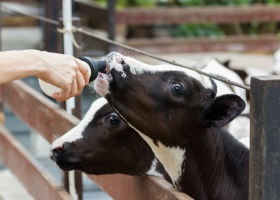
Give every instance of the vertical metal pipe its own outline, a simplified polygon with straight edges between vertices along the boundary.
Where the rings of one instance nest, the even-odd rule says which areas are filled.
[[[280,200],[280,121],[280,76],[267,76],[265,77],[253,77],[251,80],[251,122],[250,145],[249,182],[249,200]]]
[[[75,171],[74,173],[75,183],[75,187],[78,197],[79,200],[82,200],[83,198],[83,188],[82,173],[78,171]],[[72,111],[72,114],[78,118],[81,119],[82,115],[82,94],[76,97],[75,98],[75,107]],[[82,41],[82,37],[81,33],[77,32],[72,34],[74,34],[75,41],[80,45]],[[81,22],[80,18],[76,17],[75,16],[72,20],[73,25],[77,27],[79,27],[81,26]],[[81,54],[81,50],[77,48],[74,48],[74,55],[75,57],[79,57]]]
[[[1,36],[2,28],[2,4],[0,1],[0,52],[2,49],[2,34]],[[3,103],[0,102],[0,124],[4,124],[5,122],[4,112],[3,108],[3,106],[4,108]]]
[[[2,4],[0,1],[0,52],[2,49]]]

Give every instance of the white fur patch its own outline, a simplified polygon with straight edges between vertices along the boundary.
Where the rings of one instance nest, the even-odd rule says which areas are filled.
[[[250,137],[245,137],[243,138],[242,138],[238,141],[241,142],[244,146],[245,144],[245,148],[246,146],[249,150],[250,146]]]
[[[152,139],[144,134],[137,130],[137,131],[142,138],[146,141],[151,148],[155,155],[162,164],[170,177],[175,186],[178,182],[182,174],[182,169],[184,160],[185,150],[178,147],[173,147],[171,148],[164,145],[160,142],[158,142],[158,146],[154,143]]]
[[[118,61],[121,59],[127,64],[130,66],[130,72],[135,75],[145,73],[143,72],[148,72],[152,73],[168,71],[180,71],[185,73],[185,74],[194,78],[201,82],[204,86],[206,88],[212,88],[212,84],[208,77],[202,76],[196,72],[191,70],[180,67],[173,65],[168,64],[156,65],[151,65],[144,63],[141,62],[133,58],[125,56],[116,52],[112,52],[110,55],[110,60],[108,61],[108,65],[110,69],[110,70],[114,68],[116,70],[122,73],[122,77],[126,78],[125,74],[125,70],[124,72],[123,67]]]
[[[157,167],[158,161],[155,157],[150,167],[149,171],[146,172],[146,174],[150,176],[154,176],[163,177],[163,175],[157,171]]]
[[[173,147],[171,148],[164,145],[159,141],[157,146],[150,137],[147,136],[138,130],[133,126],[116,110],[117,113],[125,120],[127,124],[131,127],[137,132],[138,132],[140,136],[144,139],[150,147],[158,160],[161,162],[164,168],[170,177],[174,185],[176,186],[182,174],[182,169],[184,160],[185,150],[178,147]]]
[[[55,149],[57,147],[62,147],[65,142],[69,142],[70,143],[82,138],[82,134],[85,129],[90,122],[91,122],[94,117],[96,112],[102,107],[106,104],[107,104],[107,100],[104,98],[100,98],[93,102],[93,103],[88,111],[84,117],[77,126],[73,128],[69,131],[63,135],[59,138],[54,141],[51,146],[51,149]]]

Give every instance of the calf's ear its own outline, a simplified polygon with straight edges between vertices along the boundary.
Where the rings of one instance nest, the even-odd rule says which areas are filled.
[[[236,117],[243,111],[245,107],[245,103],[240,97],[236,95],[229,94],[227,95],[220,96],[216,98],[215,98],[205,110],[203,114],[203,119],[205,123],[205,125],[209,127],[212,126],[222,127],[228,123]]]

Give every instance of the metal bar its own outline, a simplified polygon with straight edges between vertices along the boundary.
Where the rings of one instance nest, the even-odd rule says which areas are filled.
[[[251,88],[251,129],[250,146],[249,185],[249,200],[264,200],[262,199],[276,200],[280,199],[280,143],[280,89],[280,76],[267,76],[265,77],[253,77],[251,80],[252,87]]]
[[[230,52],[244,52],[248,51],[255,52],[272,52],[278,49],[280,45],[280,40],[278,36],[274,35],[270,35],[248,36],[243,35],[241,36],[230,36],[219,38],[209,38],[205,37],[201,38],[173,38],[135,39],[130,39],[125,41],[126,45],[152,53],[167,53],[190,52],[221,52],[225,51]]]
[[[81,200],[83,199],[83,184],[82,173],[79,171],[74,171],[75,188],[78,196],[78,199]],[[81,119],[82,115],[82,95],[80,95],[75,97],[75,108],[72,110],[72,114],[76,117],[80,119]],[[76,32],[72,34],[78,44],[81,44],[82,42],[82,34],[78,32]],[[72,18],[72,23],[75,27],[79,27],[81,26],[81,22],[80,18],[76,17],[74,18]],[[81,50],[77,48],[74,48],[74,55],[75,57],[79,57],[81,54]]]
[[[3,29],[2,24],[2,8],[1,10],[2,6],[2,4],[0,1],[0,52],[2,49],[2,27]],[[4,126],[5,122],[5,118],[3,109],[4,107],[2,103],[0,101],[0,124],[3,124]]]
[[[53,178],[43,166],[29,153],[27,151],[8,131],[5,127],[0,124],[0,158],[3,162],[13,173],[17,177],[27,190],[35,199],[46,200],[72,200],[71,196],[68,195],[66,191],[61,188],[61,186],[57,185],[55,180]]]
[[[89,35],[98,39],[117,46],[134,52],[142,55],[146,55],[147,56],[170,64],[189,69],[207,77],[227,83],[247,90],[250,90],[250,86],[243,85],[225,78],[211,74],[207,73],[203,71],[192,67],[193,66],[189,66],[182,64],[178,63],[175,61],[171,61],[166,59],[162,57],[159,57],[148,52],[137,49],[130,46],[119,43],[103,37],[101,37],[94,33],[90,31],[88,31],[83,28],[77,28],[77,31],[87,35]]]

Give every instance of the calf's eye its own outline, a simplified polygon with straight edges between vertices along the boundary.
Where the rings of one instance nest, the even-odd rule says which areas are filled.
[[[171,85],[173,95],[178,96],[185,96],[186,94],[186,89],[184,84],[180,83],[173,83],[172,86]]]
[[[121,119],[119,118],[120,117],[115,114],[113,116],[113,114],[109,116],[108,116],[107,120],[111,125],[116,126],[120,124],[121,123]]]

